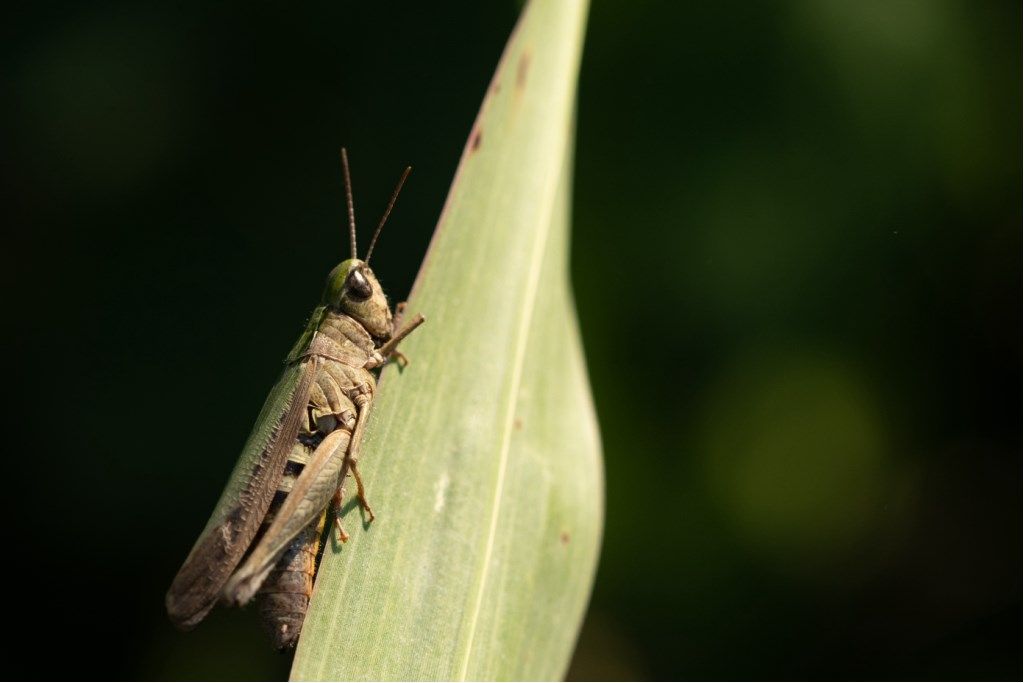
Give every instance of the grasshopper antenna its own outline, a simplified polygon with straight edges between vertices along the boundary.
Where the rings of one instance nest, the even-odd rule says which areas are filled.
[[[357,253],[356,232],[353,201],[349,167],[347,153],[345,147],[342,147],[340,152],[344,177],[349,225],[351,259],[357,259]]]
[[[366,264],[368,265],[376,242],[383,227],[390,214],[398,196],[406,180],[412,169],[409,165],[403,173],[390,199],[382,218],[373,235],[365,260]]]

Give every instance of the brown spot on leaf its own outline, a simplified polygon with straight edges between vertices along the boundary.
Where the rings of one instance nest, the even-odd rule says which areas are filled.
[[[564,547],[564,545],[568,545],[571,539],[570,535],[567,531],[563,531],[560,535],[560,541]]]
[[[482,142],[482,130],[477,129],[473,134],[471,140],[471,151],[475,152],[480,146]]]
[[[515,418],[514,421],[513,426],[515,430],[521,430],[523,426],[523,422],[521,418]]]
[[[525,87],[531,60],[531,54],[529,50],[525,50],[520,57],[518,64],[516,76],[516,86],[517,90],[521,90]]]

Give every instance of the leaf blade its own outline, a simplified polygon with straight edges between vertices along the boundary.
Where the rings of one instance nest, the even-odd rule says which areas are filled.
[[[573,100],[585,11],[585,3],[530,3],[509,42],[473,130],[408,309],[426,314],[428,321],[403,347],[413,362],[402,374],[386,371],[368,429],[361,467],[380,517],[369,530],[354,527],[350,543],[326,553],[291,675],[297,679],[439,679],[558,678],[565,672],[593,578],[601,526],[602,487],[598,440],[566,273]],[[353,527],[359,516],[350,510],[345,523]]]

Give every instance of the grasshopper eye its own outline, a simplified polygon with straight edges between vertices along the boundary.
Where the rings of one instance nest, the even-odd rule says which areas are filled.
[[[353,270],[346,280],[346,287],[351,298],[358,301],[368,299],[372,293],[372,289],[366,278],[360,270]]]

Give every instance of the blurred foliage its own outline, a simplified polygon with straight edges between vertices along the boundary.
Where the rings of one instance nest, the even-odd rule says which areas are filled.
[[[591,610],[570,676],[605,678],[1018,677],[1021,595],[1020,285],[1021,275],[1021,5],[1006,3],[793,0],[785,3],[602,2],[593,6],[580,81],[572,277],[605,446],[608,493],[605,543]],[[410,287],[491,71],[518,11],[513,3],[392,7],[320,2],[282,9],[268,4],[25,4],[3,30],[8,247],[2,258],[13,388],[10,421],[17,482],[8,498],[13,543],[38,587],[11,596],[23,637],[59,638],[62,655],[46,663],[49,677],[182,678],[285,676],[289,662],[266,649],[252,614],[220,609],[192,635],[175,634],[162,614],[162,593],[210,510],[287,349],[345,244],[337,146],[352,150],[357,216],[378,215],[398,168],[416,166],[374,262],[389,292],[400,300]]]

